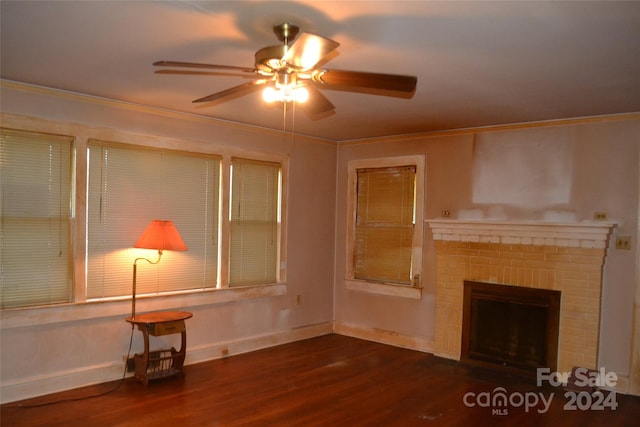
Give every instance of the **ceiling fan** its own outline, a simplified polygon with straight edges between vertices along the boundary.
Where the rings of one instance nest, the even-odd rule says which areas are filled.
[[[173,61],[156,61],[153,66],[175,68],[155,71],[161,74],[218,75],[225,69],[224,75],[239,75],[253,80],[243,84],[194,100],[194,103],[214,101],[244,95],[263,88],[263,97],[267,102],[279,101],[284,103],[295,101],[308,113],[313,115],[327,113],[336,108],[318,89],[330,89],[378,95],[411,98],[416,88],[417,78],[413,76],[327,69],[320,65],[330,59],[328,55],[339,46],[337,42],[315,34],[302,32],[296,39],[300,28],[287,22],[273,27],[274,32],[283,45],[264,47],[255,53],[255,68]],[[217,72],[192,70],[194,69],[220,70]],[[187,70],[175,69],[176,67],[191,69]]]

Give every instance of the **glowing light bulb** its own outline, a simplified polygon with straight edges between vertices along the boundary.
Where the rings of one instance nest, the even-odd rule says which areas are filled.
[[[308,100],[309,96],[308,88],[304,87],[299,87],[295,89],[294,93],[294,97],[295,101],[300,103],[304,103]]]
[[[287,103],[293,101],[303,103],[307,101],[309,97],[309,93],[307,88],[302,86],[300,87],[282,86],[280,87],[268,87],[263,90],[262,95],[264,101],[268,103],[272,103],[276,101]]]
[[[262,94],[264,101],[268,103],[272,103],[279,99],[279,94],[277,90],[272,87],[268,87],[264,89]]]

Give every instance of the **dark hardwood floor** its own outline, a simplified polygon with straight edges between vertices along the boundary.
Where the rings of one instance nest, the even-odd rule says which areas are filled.
[[[637,426],[640,419],[640,397],[615,395],[618,407],[614,410],[567,410],[563,389],[537,388],[534,380],[494,372],[418,352],[338,335],[329,335],[190,366],[186,366],[186,376],[152,382],[147,388],[128,378],[114,391],[99,397],[85,398],[115,388],[117,381],[3,405],[0,412],[2,426],[136,426],[165,425],[185,427],[194,426],[482,426]],[[505,406],[478,406],[501,392],[496,387],[503,387],[510,402]],[[552,402],[546,412],[542,402],[533,407],[533,398],[541,393]],[[519,397],[527,398],[532,405],[527,411]],[[586,397],[579,402],[583,409],[588,402]]]

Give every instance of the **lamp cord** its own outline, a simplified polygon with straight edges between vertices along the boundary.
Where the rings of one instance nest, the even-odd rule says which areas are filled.
[[[47,402],[30,404],[11,404],[3,405],[4,407],[27,408],[31,408],[42,407],[57,404],[68,402],[79,401],[100,397],[114,392],[119,389],[122,384],[123,384],[126,377],[127,369],[127,362],[125,362],[122,376],[118,382],[115,387],[106,391],[92,395],[74,398],[70,398]],[[134,332],[134,324],[132,324],[129,345],[126,360],[128,361],[130,357]]]

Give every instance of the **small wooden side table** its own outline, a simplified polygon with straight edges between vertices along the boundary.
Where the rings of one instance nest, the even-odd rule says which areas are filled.
[[[186,331],[185,320],[192,317],[192,313],[180,311],[164,311],[151,313],[137,314],[134,319],[130,316],[124,320],[134,325],[142,332],[144,340],[144,354],[135,354],[135,378],[147,386],[149,380],[164,378],[183,373],[183,368],[186,352]],[[181,346],[179,351],[172,347],[171,349],[150,351],[149,336],[162,336],[181,333]]]

